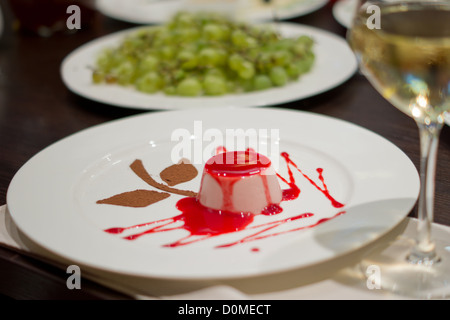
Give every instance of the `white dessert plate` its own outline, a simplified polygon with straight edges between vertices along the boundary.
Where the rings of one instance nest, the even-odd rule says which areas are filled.
[[[75,93],[90,99],[107,104],[120,107],[149,110],[160,110],[229,107],[255,107],[272,105],[297,100],[315,95],[324,92],[341,84],[351,77],[357,69],[356,60],[346,41],[342,38],[322,30],[311,27],[289,23],[282,23],[277,26],[282,34],[287,37],[302,35],[310,35],[315,41],[316,62],[312,70],[297,81],[280,88],[273,88],[263,91],[239,94],[230,94],[218,97],[180,97],[168,96],[161,93],[151,95],[139,92],[132,88],[127,88],[114,85],[98,85],[92,83],[92,68],[99,53],[105,48],[118,45],[126,35],[137,30],[137,28],[116,33],[98,39],[84,45],[73,52],[63,62],[61,68],[62,79],[67,87]]]
[[[219,109],[155,112],[119,120],[89,128],[53,144],[30,159],[14,176],[7,193],[8,208],[18,228],[39,245],[78,265],[131,275],[169,279],[195,279],[234,278],[261,275],[300,268],[330,261],[374,241],[400,223],[415,205],[419,189],[418,173],[409,158],[390,142],[368,130],[344,121],[312,113],[272,108]],[[139,159],[156,182],[164,183],[158,174],[181,158],[189,158],[199,173],[195,178],[173,187],[178,189],[198,191],[204,162],[217,147],[224,146],[230,150],[250,147],[270,157],[274,167],[281,176],[289,180],[287,166],[280,154],[286,151],[302,172],[289,165],[301,193],[297,199],[281,202],[282,212],[274,215],[257,215],[249,225],[242,230],[172,247],[165,245],[198,239],[190,236],[181,220],[176,224],[170,223],[165,226],[171,231],[145,234],[133,240],[125,240],[124,236],[143,232],[165,223],[182,213],[175,205],[186,196],[171,194],[168,198],[142,208],[96,203],[102,199],[136,190],[160,191],[146,183],[130,169],[130,164]],[[109,234],[104,229],[133,226],[146,223],[154,223],[144,227],[127,230],[124,234]],[[281,188],[286,189],[287,185],[280,179]],[[318,168],[323,169],[321,182]],[[247,144],[238,147],[244,139]]]
[[[272,20],[274,17],[273,5],[264,4],[263,0],[230,0],[226,1],[210,0],[131,0],[125,1],[121,0],[96,0],[96,8],[103,14],[109,17],[131,23],[142,24],[159,24],[167,22],[176,13],[180,11],[192,10],[203,11],[218,11],[246,21],[263,21]],[[278,19],[288,19],[308,14],[317,10],[324,6],[329,1],[325,0],[279,0],[275,1],[275,14]]]
[[[335,19],[343,26],[347,28],[350,28],[358,0],[338,0],[333,6],[332,12]]]

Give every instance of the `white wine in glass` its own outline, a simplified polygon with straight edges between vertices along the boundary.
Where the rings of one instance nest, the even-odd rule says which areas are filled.
[[[445,298],[450,296],[450,254],[444,247],[450,243],[445,244],[434,241],[431,232],[431,225],[433,218],[435,175],[439,135],[445,120],[446,114],[450,112],[450,0],[442,1],[398,0],[373,0],[360,3],[351,28],[348,33],[348,40],[357,58],[362,72],[381,95],[397,108],[415,120],[418,126],[421,146],[421,165],[420,174],[421,188],[418,205],[418,226],[416,238],[411,241],[394,243],[390,249],[368,259],[365,263],[380,267],[381,285],[384,289],[415,298]]]

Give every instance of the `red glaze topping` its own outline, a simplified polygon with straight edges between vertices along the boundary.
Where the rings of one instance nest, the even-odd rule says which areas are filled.
[[[270,159],[265,156],[249,150],[245,151],[226,152],[215,155],[206,162],[205,171],[212,175],[227,177],[243,177],[261,173],[261,172],[270,167],[271,163]]]

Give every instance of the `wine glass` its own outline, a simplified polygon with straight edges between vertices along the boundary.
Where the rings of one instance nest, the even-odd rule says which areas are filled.
[[[431,224],[433,220],[433,212],[435,181],[435,174],[439,136],[446,115],[450,110],[450,1],[392,0],[372,0],[359,2],[352,26],[348,31],[348,41],[357,58],[361,71],[380,94],[393,105],[416,121],[419,131],[421,150],[420,177],[421,189],[417,206],[418,214],[416,238],[411,240],[401,237],[385,250],[368,258],[363,262],[362,266],[375,265],[379,270],[381,288],[397,293],[415,298],[445,298],[450,296],[450,253],[444,248],[445,244],[434,241],[431,232]]]

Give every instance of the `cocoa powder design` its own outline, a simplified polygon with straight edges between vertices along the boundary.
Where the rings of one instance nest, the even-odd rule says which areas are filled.
[[[185,159],[181,160],[178,164],[173,165],[163,170],[160,175],[162,180],[170,185],[167,185],[160,183],[153,179],[144,166],[142,160],[136,159],[130,166],[131,170],[140,178],[149,185],[164,192],[160,192],[156,191],[139,189],[118,194],[105,199],[99,200],[95,203],[100,204],[106,204],[136,208],[145,207],[170,197],[170,193],[191,197],[196,197],[197,193],[193,191],[179,189],[171,187],[171,186],[194,179],[198,173],[197,169]]]

